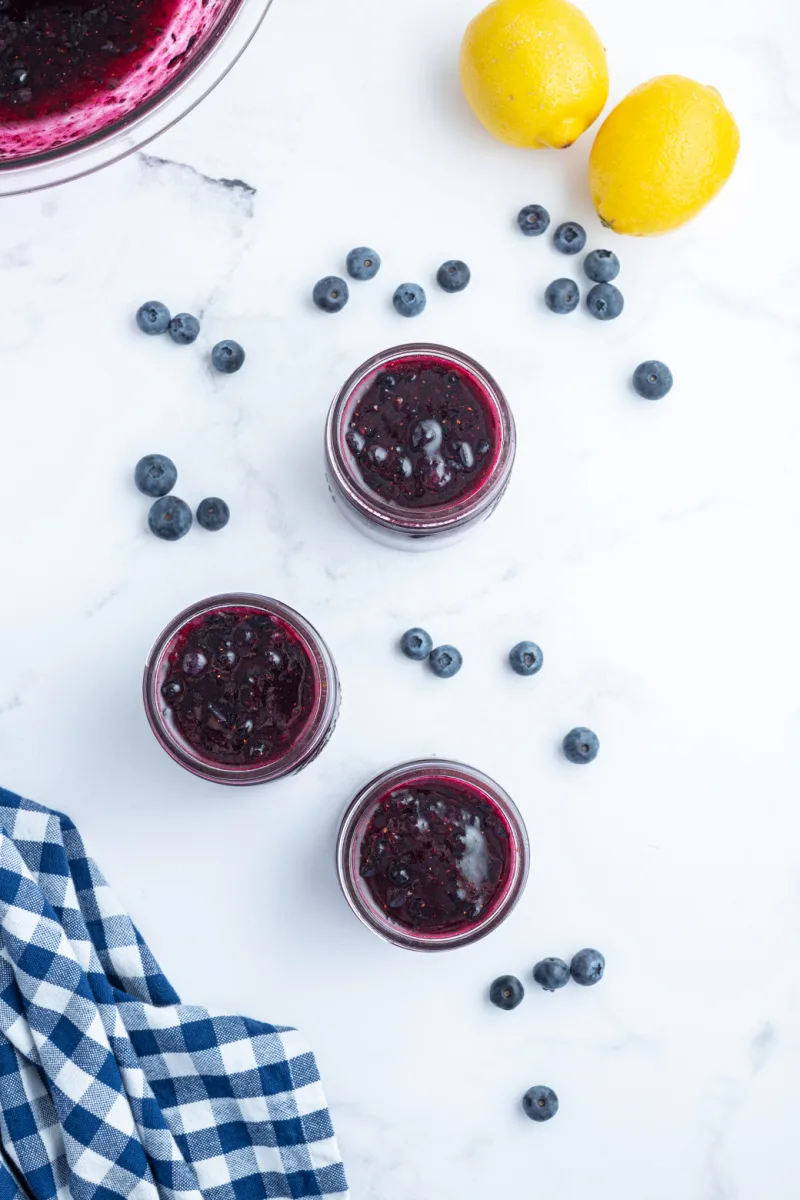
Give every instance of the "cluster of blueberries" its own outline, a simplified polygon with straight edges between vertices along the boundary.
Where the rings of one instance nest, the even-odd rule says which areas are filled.
[[[583,264],[584,272],[593,285],[586,296],[586,308],[597,320],[608,321],[618,318],[624,309],[624,296],[613,282],[620,273],[620,262],[612,250],[596,249],[587,254]],[[642,398],[656,401],[666,396],[673,386],[673,377],[669,367],[659,360],[646,360],[633,373],[633,387]],[[326,314],[340,313],[350,299],[349,286],[343,277],[328,274],[313,285],[312,302]],[[574,279],[558,278],[545,289],[545,304],[551,312],[562,315],[574,312],[580,303],[581,294],[579,284]],[[381,268],[381,256],[372,248],[362,246],[349,251],[346,260],[347,274],[355,281],[373,280]],[[418,316],[426,309],[427,299],[424,288],[416,283],[408,282],[399,285],[393,295],[393,307],[402,316],[409,318]],[[552,242],[558,251],[568,256],[577,255],[585,249],[587,237],[585,229],[577,222],[567,221],[556,227]],[[443,263],[436,274],[437,283],[446,293],[462,292],[470,284],[471,270],[465,262],[453,259]],[[531,204],[521,209],[517,217],[518,227],[526,237],[542,236],[551,226],[550,213],[541,205]]]
[[[587,310],[599,321],[615,320],[623,311],[625,298],[613,282],[620,273],[620,261],[611,250],[599,249],[590,252],[583,261],[584,273],[594,285],[586,297]],[[633,387],[642,398],[656,401],[666,396],[673,386],[673,377],[669,367],[657,360],[647,360],[637,367],[633,375]],[[545,291],[545,305],[552,312],[563,316],[575,311],[580,301],[580,287],[574,279],[560,278],[549,284]],[[569,256],[580,254],[586,246],[586,231],[577,222],[565,222],[557,227],[553,235],[553,244],[558,251]],[[531,204],[521,209],[517,217],[519,228],[528,237],[541,236],[549,228],[551,221],[549,213],[541,205]]]
[[[624,309],[624,296],[612,282],[619,275],[620,265],[615,253],[607,250],[594,250],[584,260],[584,272],[594,285],[587,296],[587,308],[596,319],[604,321],[616,319]],[[575,280],[559,279],[549,285],[545,293],[545,302],[551,311],[563,315],[574,311],[580,302],[580,290]],[[583,227],[575,222],[565,222],[558,226],[553,235],[553,244],[560,253],[571,256],[581,253],[585,247],[587,235]],[[551,221],[549,213],[541,205],[531,204],[523,208],[518,215],[518,225],[523,234],[528,237],[541,236],[549,228]]]
[[[570,964],[557,957],[549,957],[537,963],[533,970],[533,980],[546,991],[554,992],[566,986],[570,979],[584,987],[594,986],[602,979],[605,969],[605,957],[598,951],[587,947],[574,955]],[[537,1084],[526,1091],[522,1101],[524,1111],[529,1118],[537,1122],[545,1122],[555,1116],[559,1107],[558,1097],[552,1088]],[[518,1007],[524,998],[525,990],[520,980],[516,976],[507,975],[497,978],[490,986],[489,998],[494,1005],[506,1011],[510,1011]]]
[[[134,480],[137,487],[143,494],[154,499],[148,518],[149,528],[154,535],[164,540],[176,541],[188,534],[193,522],[192,511],[185,501],[169,494],[177,483],[178,471],[172,460],[161,454],[145,455],[137,464],[134,473]],[[201,502],[197,510],[197,522],[206,530],[216,532],[224,528],[230,519],[230,509],[225,501],[217,497],[208,497]]]
[[[167,333],[177,345],[189,345],[195,343],[200,331],[200,321],[190,313],[180,313],[172,317],[168,308],[159,301],[148,301],[137,310],[136,321],[138,328],[146,334],[153,336]],[[237,372],[243,365],[246,357],[244,349],[238,342],[228,339],[216,343],[211,352],[211,364],[219,372],[229,374]]]
[[[405,631],[400,640],[400,650],[407,657],[415,661],[426,661],[433,674],[440,678],[451,678],[461,670],[464,658],[457,648],[447,644],[434,648],[433,639],[427,631],[417,626]],[[562,747],[565,756],[572,764],[583,765],[590,763],[597,757],[599,750],[599,739],[593,731],[584,727],[576,727],[563,738]],[[509,665],[516,674],[525,677],[536,675],[543,667],[543,652],[535,642],[525,640],[516,644],[508,653]]]
[[[330,275],[319,280],[313,288],[312,297],[314,304],[324,312],[332,314],[340,312],[349,301],[349,286],[342,277]],[[393,296],[393,305],[398,314],[407,318],[419,316],[426,309],[427,299],[424,288],[419,284],[409,282],[398,285]],[[346,259],[347,272],[351,278],[360,281],[367,281],[375,278],[381,266],[381,258],[377,252],[367,247],[358,247],[349,252]],[[438,284],[445,292],[452,293],[463,291],[470,282],[471,272],[467,264],[459,260],[448,260],[441,265],[436,276]]]
[[[450,645],[445,645],[435,648],[430,634],[422,628],[415,627],[405,631],[400,640],[400,649],[405,656],[416,661],[427,661],[432,672],[439,678],[450,678],[459,672],[463,664],[463,657],[458,649]],[[529,641],[523,641],[514,646],[509,653],[509,662],[513,670],[519,675],[528,676],[538,673],[543,664],[543,654],[539,646]]]

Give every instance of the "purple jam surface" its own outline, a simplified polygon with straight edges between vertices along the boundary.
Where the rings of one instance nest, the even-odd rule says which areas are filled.
[[[293,630],[283,622],[256,609],[236,607],[204,615],[183,628],[172,643],[166,658],[167,667],[160,691],[181,736],[200,755],[219,764],[254,767],[284,758],[304,733],[316,705],[315,669],[303,644]]]
[[[479,793],[456,781],[431,779],[396,789],[380,800],[366,830],[360,848],[359,873],[374,901],[393,922],[419,933],[454,933],[481,923],[503,891],[512,869],[512,847],[508,828],[499,810]]]
[[[58,3],[41,0],[0,0],[0,124],[37,120],[78,107],[102,93],[113,93],[124,79],[141,68],[144,61],[160,45],[165,31],[172,23],[181,0],[62,0]]]
[[[415,360],[405,359],[389,365],[371,381],[358,400],[345,429],[346,440],[366,487],[387,501],[406,508],[427,508],[449,504],[477,490],[489,473],[495,460],[497,436],[493,414],[478,384],[464,371],[432,357]]]

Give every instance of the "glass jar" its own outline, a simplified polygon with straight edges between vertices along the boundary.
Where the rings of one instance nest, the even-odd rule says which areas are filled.
[[[409,762],[382,773],[359,792],[343,816],[337,843],[337,870],[343,893],[357,917],[375,933],[396,946],[422,951],[441,951],[473,943],[491,932],[509,915],[525,888],[529,865],[529,843],[523,819],[508,794],[484,773],[458,762],[432,759]]]
[[[298,612],[274,599],[245,593],[215,596],[195,604],[177,616],[159,636],[146,662],[143,687],[145,711],[155,736],[170,756],[190,772],[212,782],[235,785],[264,783],[296,773],[312,762],[326,745],[335,727],[340,705],[340,687],[335,664],[321,636]]]
[[[515,458],[516,436],[513,415],[499,386],[483,367],[461,352],[435,344],[408,344],[383,351],[358,367],[339,391],[329,411],[326,429],[326,469],[332,498],[356,527],[388,546],[411,550],[433,549],[457,540],[490,516],[506,490]]]

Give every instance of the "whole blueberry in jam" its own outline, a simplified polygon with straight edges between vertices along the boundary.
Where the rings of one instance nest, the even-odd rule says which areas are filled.
[[[434,778],[392,791],[379,801],[361,841],[359,864],[360,876],[374,903],[394,922],[416,932],[455,933],[476,925],[487,917],[501,896],[511,873],[510,831],[498,810],[480,793],[455,780]]]
[[[285,623],[256,609],[238,607],[208,613],[184,626],[169,648],[161,693],[178,734],[201,756],[221,765],[250,766],[269,763],[285,756],[305,731],[315,706],[314,672],[307,651],[293,630]]]
[[[450,503],[475,492],[490,472],[497,438],[492,414],[477,385],[466,372],[434,358],[399,360],[375,376],[360,393],[347,426],[346,440],[366,487],[386,501],[408,508],[427,508]]]

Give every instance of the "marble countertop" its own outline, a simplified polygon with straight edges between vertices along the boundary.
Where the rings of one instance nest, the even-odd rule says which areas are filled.
[[[684,0],[663,7],[626,0],[585,0],[609,50],[613,100],[647,77],[674,70],[718,85],[741,125],[744,150],[733,182],[707,213],[685,231],[652,243],[612,238],[628,306],[616,324],[551,317],[539,297],[565,264],[547,242],[521,239],[512,222],[521,204],[540,201],[558,218],[584,221],[593,247],[609,243],[590,207],[585,179],[590,137],[565,154],[515,152],[489,140],[461,102],[453,59],[476,0],[277,0],[255,44],[211,98],[147,151],[82,182],[0,205],[0,349],[2,370],[0,759],[3,785],[70,813],[184,999],[300,1026],[316,1049],[356,1200],[459,1200],[536,1194],[570,1200],[796,1200],[800,1171],[789,1132],[800,1120],[798,749],[798,356],[800,255],[793,200],[800,131],[799,14],[790,0]],[[504,386],[518,419],[519,451],[510,491],[491,522],[458,549],[422,556],[384,550],[354,532],[328,500],[320,462],[323,419],[336,386],[370,352],[412,338],[452,343],[482,360]],[[241,793],[198,781],[170,762],[149,731],[140,700],[141,668],[153,637],[180,608],[205,595],[239,588],[276,595],[317,624],[338,661],[345,692],[340,724],[326,752],[298,778]],[[338,892],[332,849],[340,813],[359,785],[386,766],[428,753],[465,759],[496,777],[523,810],[533,846],[530,885],[511,919],[485,942],[446,956],[419,956],[385,946],[354,919]],[[234,514],[226,533],[161,544],[146,532],[146,503],[130,482],[134,462],[152,450],[177,460],[182,497],[226,496]],[[500,972],[528,977],[536,959],[596,944],[609,959],[603,985],[552,996],[533,990],[513,1015],[490,1009],[485,989]],[[334,320],[310,307],[311,284],[364,242],[383,253],[383,272]],[[430,285],[438,263],[453,255],[470,261],[474,283],[458,298],[430,291],[425,316],[406,325],[390,309],[392,288],[406,278]],[[203,316],[202,343],[186,351],[136,334],[131,314],[151,296]],[[398,633],[417,622],[464,651],[458,678],[441,683],[395,653]],[[661,404],[638,401],[628,385],[633,366],[651,356],[671,364],[677,384]],[[557,752],[562,733],[581,722],[598,730],[603,750],[591,769],[575,770]],[[522,1116],[518,1099],[531,1083],[549,1083],[562,1100],[557,1121],[536,1128]],[[546,665],[536,680],[518,680],[503,663],[509,645],[526,636],[543,645]],[[231,379],[211,375],[203,351],[226,335],[246,345],[247,367]]]

